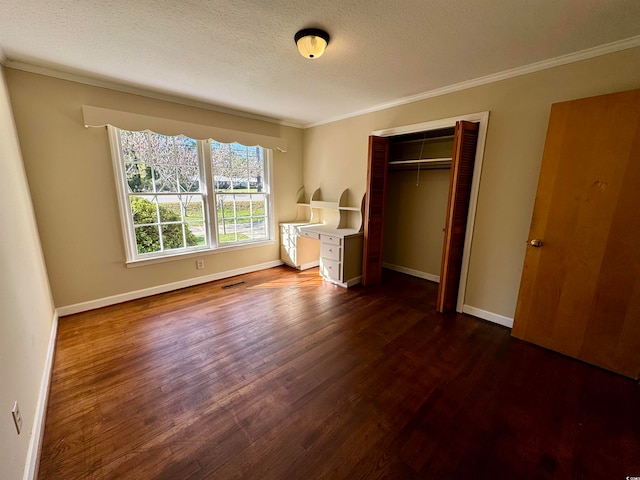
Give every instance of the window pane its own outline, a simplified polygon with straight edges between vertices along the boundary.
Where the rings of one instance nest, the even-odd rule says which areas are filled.
[[[145,163],[125,163],[125,173],[128,186],[128,190],[130,193],[141,192],[153,192],[152,169],[150,166]]]
[[[264,218],[254,218],[252,225],[252,239],[263,239],[267,237],[267,232],[266,223]]]
[[[235,195],[236,201],[235,203],[236,207],[236,218],[246,217],[250,217],[251,213],[251,204],[249,199],[249,195]]]
[[[161,225],[163,244],[165,250],[180,248],[185,248],[185,241],[183,231],[183,225],[181,224],[177,224]]]
[[[215,190],[220,191],[224,191],[229,189],[231,184],[230,182],[230,178],[224,175],[214,175],[214,186]]]
[[[215,188],[221,190],[227,190],[231,188],[231,180],[233,176],[233,172],[231,167],[230,146],[229,144],[224,144],[213,141],[211,143],[212,166],[215,183],[214,184]]]
[[[247,191],[248,189],[248,179],[245,175],[244,177],[240,176],[237,176],[232,178],[232,189],[237,192],[238,191]]]
[[[231,219],[235,218],[235,208],[234,210],[235,203],[233,195],[226,194],[224,195],[218,195],[217,200],[217,214],[219,223],[225,219]]]
[[[177,181],[177,172],[175,166],[161,165],[156,165],[153,170],[156,192],[170,193],[174,192],[178,192]]]
[[[188,229],[186,238],[187,242],[187,246],[202,246],[206,245],[206,230],[203,222],[191,222],[185,225]]]
[[[138,253],[148,253],[157,252],[161,250],[159,238],[159,233],[158,226],[143,226],[135,228],[135,233],[137,249]]]
[[[194,167],[198,167],[198,159],[197,142],[193,139],[183,136],[175,137],[175,157],[177,165],[186,165]]]
[[[183,207],[183,215],[185,220],[191,222],[198,220],[199,221],[204,221],[204,209],[203,198],[199,195],[183,195],[180,196]]]
[[[163,196],[158,198],[159,203],[159,207],[160,221],[163,222],[182,222],[182,205],[179,197],[175,196]]]
[[[154,164],[158,165],[159,164],[166,165],[175,164],[176,162],[174,158],[174,138],[150,132],[149,134],[150,154]]]
[[[138,196],[131,196],[130,201],[131,211],[134,225],[149,224],[153,224],[158,223],[158,212],[155,197],[149,196],[144,197]]]
[[[265,195],[252,195],[252,216],[261,216],[265,215]]]
[[[179,187],[180,191],[185,192],[196,192],[200,191],[199,169],[197,165],[184,165],[177,167],[177,174]]]
[[[250,187],[252,191],[262,192],[264,189],[264,168],[263,153],[261,147],[251,147],[248,151],[248,173],[250,180]]]
[[[120,135],[124,162],[146,162],[149,158],[149,151],[148,138],[146,132],[135,132],[120,130]]]
[[[238,144],[222,144],[211,140],[212,162],[212,166],[214,177],[214,186],[217,191],[246,191],[257,188],[258,181],[257,176],[264,166],[256,164],[262,162],[262,157],[263,153],[261,147],[248,147]],[[250,167],[249,160],[249,151],[252,152],[253,163],[256,163],[255,167]],[[260,175],[261,182],[264,175]]]
[[[220,243],[228,243],[235,242],[240,239],[237,234],[235,221],[230,220],[224,223],[219,223],[218,237]]]

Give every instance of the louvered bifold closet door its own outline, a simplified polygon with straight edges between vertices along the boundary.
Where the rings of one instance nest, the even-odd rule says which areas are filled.
[[[444,235],[443,255],[436,307],[437,311],[442,313],[455,311],[457,302],[468,214],[479,125],[472,122],[460,121],[456,123],[450,179],[449,193]]]
[[[389,152],[389,138],[369,136],[369,159],[367,185],[367,195],[365,207],[364,237],[362,283],[365,286],[381,282],[382,276],[384,214],[387,180],[387,167]]]

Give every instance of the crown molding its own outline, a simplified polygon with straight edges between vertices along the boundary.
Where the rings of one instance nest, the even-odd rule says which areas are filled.
[[[418,94],[401,98],[347,114],[309,123],[278,119],[215,105],[205,102],[169,94],[149,91],[139,87],[129,86],[109,80],[105,80],[82,75],[29,64],[8,59],[0,47],[0,65],[11,68],[94,86],[147,97],[213,111],[290,127],[305,129],[323,125],[423,100],[528,74],[631,48],[640,47],[640,35],[606,44],[515,68],[431,90]]]
[[[12,60],[1,56],[0,61],[5,67],[88,85],[146,97],[170,102],[217,112],[270,123],[297,128],[304,128],[304,124],[290,121],[281,120],[269,117],[215,105],[206,102],[190,99],[185,97],[146,90],[142,88],[123,84],[109,80],[105,80],[75,73],[68,72]],[[0,56],[3,52],[0,49]]]
[[[640,46],[640,35],[630,38],[606,44],[527,65],[447,86],[381,104],[345,115],[307,124],[303,128],[310,128],[391,108],[471,88],[544,70],[615,52]]]

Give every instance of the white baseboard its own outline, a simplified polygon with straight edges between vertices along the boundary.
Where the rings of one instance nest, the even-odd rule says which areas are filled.
[[[362,276],[358,276],[351,279],[346,282],[340,282],[340,281],[325,277],[322,277],[323,281],[334,284],[341,287],[346,289],[354,286],[361,283],[362,279]]]
[[[383,261],[382,267],[387,269],[410,275],[416,277],[439,283],[440,279],[439,275],[436,275],[405,267],[391,264]]]
[[[185,280],[134,291],[89,301],[57,308],[57,312],[60,317],[91,310],[124,302],[188,287],[252,272],[258,271],[282,265],[283,261],[278,260],[269,262],[203,276],[196,277]]]
[[[462,312],[506,327],[512,328],[513,324],[513,318],[508,317],[500,315],[487,311],[477,308],[466,305],[463,305]]]
[[[351,279],[344,283],[344,285],[347,287],[345,288],[350,288],[356,285],[361,283],[362,279],[362,276],[358,276]]]
[[[47,404],[49,395],[50,383],[54,357],[58,323],[58,312],[54,311],[48,347],[36,407],[28,450],[23,480],[35,480],[37,477],[40,454],[46,417]]]
[[[508,317],[502,316],[491,312],[467,305],[462,305],[462,312],[509,328],[512,328],[513,324],[513,319]],[[416,270],[383,262],[383,267],[392,270],[439,283],[440,279],[439,276]]]

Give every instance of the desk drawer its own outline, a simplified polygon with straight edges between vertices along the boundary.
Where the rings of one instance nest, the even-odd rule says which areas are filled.
[[[304,229],[298,229],[298,234],[303,237],[312,239],[316,239],[316,240],[320,238],[320,236],[317,232],[309,231],[308,231]]]
[[[321,243],[321,257],[337,261],[341,261],[341,247],[333,244]]]
[[[339,282],[342,282],[341,275],[341,265],[339,262],[325,258],[321,258],[321,273],[323,277]]]
[[[320,236],[321,242],[324,243],[334,245],[338,245],[338,246],[342,244],[342,240],[341,237],[324,234]]]

